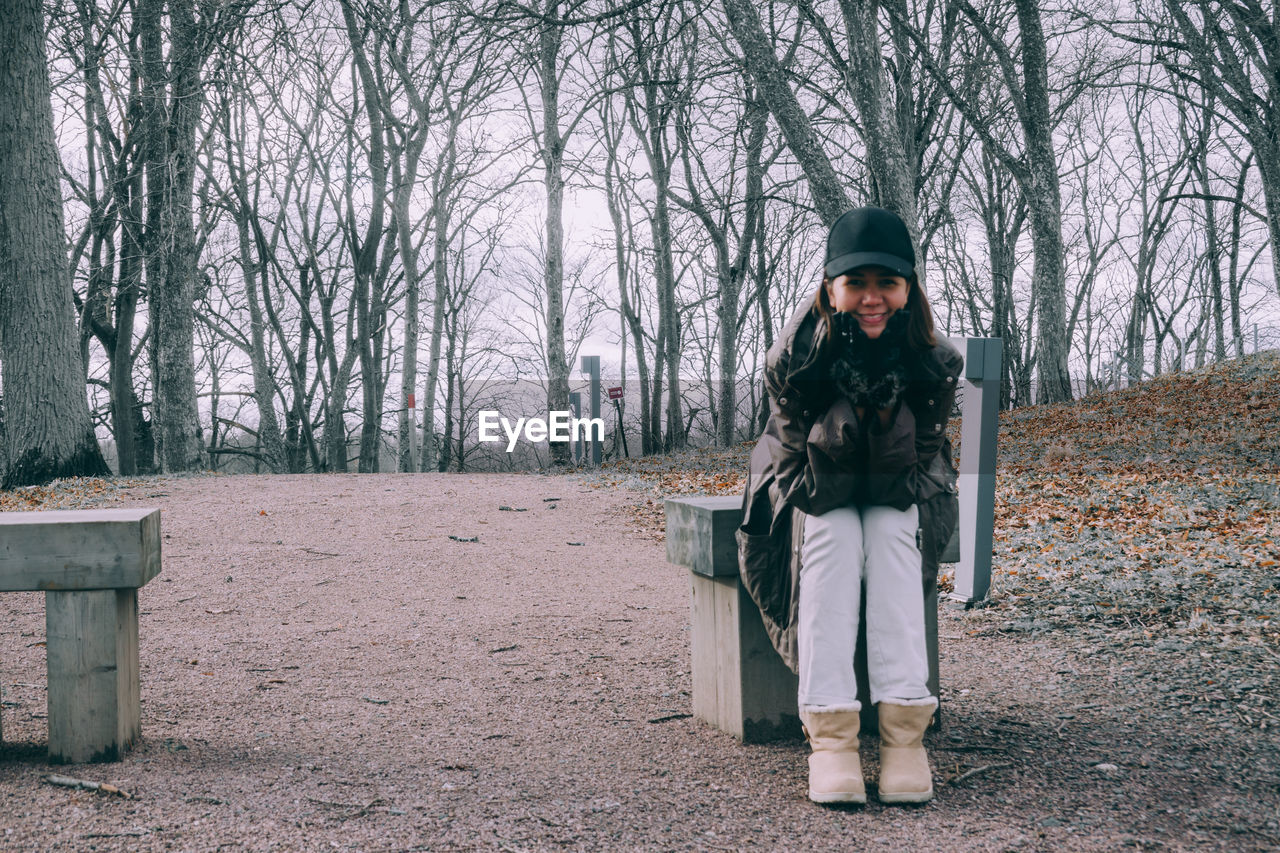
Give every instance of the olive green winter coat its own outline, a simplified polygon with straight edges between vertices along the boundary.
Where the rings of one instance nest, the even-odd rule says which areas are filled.
[[[760,609],[770,640],[791,670],[797,670],[796,634],[803,513],[818,514],[842,505],[885,505],[904,510],[917,503],[919,519],[917,541],[922,553],[922,593],[935,602],[939,558],[958,520],[957,476],[946,430],[964,360],[945,338],[926,351],[911,349],[906,360],[908,383],[887,427],[882,429],[874,412],[867,412],[861,422],[828,375],[833,355],[825,321],[814,306],[816,293],[803,302],[767,355],[765,379],[771,414],[751,456],[741,527],[737,531],[740,573],[744,586]],[[930,690],[937,696],[937,663],[930,660]],[[936,608],[926,608],[928,631],[936,633]],[[936,636],[929,637],[929,648],[936,648]]]

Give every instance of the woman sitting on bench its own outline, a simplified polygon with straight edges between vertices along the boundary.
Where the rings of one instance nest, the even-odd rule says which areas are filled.
[[[938,544],[949,538],[955,515],[920,512],[920,503],[950,489],[956,477],[948,453],[940,453],[963,359],[947,342],[936,340],[908,229],[896,213],[865,206],[843,214],[829,230],[822,283],[789,322],[767,358],[766,377],[771,409],[770,446],[774,498],[804,513],[795,620],[800,714],[809,742],[809,798],[818,803],[865,803],[866,795],[858,752],[861,702],[868,699],[877,706],[881,738],[879,800],[891,803],[925,802],[934,794],[922,738],[938,703],[929,690],[922,571],[926,570],[922,542],[927,541],[935,574]],[[869,697],[859,696],[854,661],[864,583]]]

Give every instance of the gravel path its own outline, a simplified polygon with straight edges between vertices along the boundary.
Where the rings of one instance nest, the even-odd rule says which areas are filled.
[[[65,499],[103,506],[159,506],[165,535],[164,572],[140,592],[143,741],[119,763],[55,768],[45,764],[44,605],[40,593],[0,594],[0,682],[5,743],[0,748],[0,850],[576,850],[580,849],[1070,851],[1117,850],[1271,850],[1280,846],[1280,756],[1274,728],[1227,723],[1208,694],[1174,702],[1161,674],[1215,665],[1190,646],[1119,651],[1081,631],[1021,625],[996,608],[941,613],[944,730],[929,737],[938,798],[924,807],[828,808],[807,802],[803,743],[745,746],[689,717],[688,572],[665,563],[662,539],[634,493],[564,477],[505,475],[315,475],[134,480]],[[128,800],[44,784],[49,771],[112,783],[136,795]]]

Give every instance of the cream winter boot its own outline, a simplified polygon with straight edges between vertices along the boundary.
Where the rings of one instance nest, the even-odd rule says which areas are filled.
[[[926,752],[922,744],[923,735],[932,718],[937,701],[925,705],[900,705],[884,702],[877,704],[881,741],[881,767],[877,794],[882,803],[922,803],[930,800],[933,795],[931,773]]]
[[[809,799],[819,803],[866,803],[866,796],[859,757],[860,704],[829,706],[802,706],[799,711],[804,730],[813,751],[809,758]]]

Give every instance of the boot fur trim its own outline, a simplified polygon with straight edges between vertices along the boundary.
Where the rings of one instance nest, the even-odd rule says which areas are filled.
[[[902,706],[915,707],[937,707],[938,703],[937,697],[931,695],[917,699],[889,699],[881,700],[885,703]]]
[[[854,702],[848,704],[826,705],[804,705],[800,706],[800,710],[807,714],[835,713],[848,712],[860,712],[862,707],[861,703],[855,700]]]

